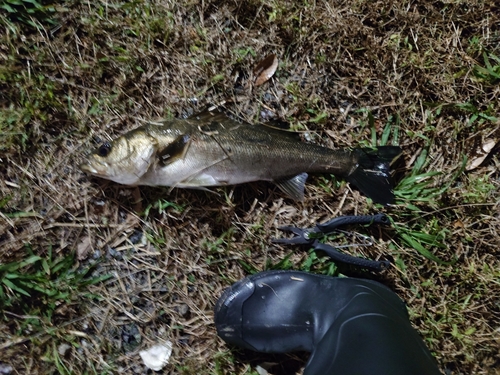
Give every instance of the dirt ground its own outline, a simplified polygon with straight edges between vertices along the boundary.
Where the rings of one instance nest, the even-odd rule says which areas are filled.
[[[395,226],[373,230],[374,246],[348,250],[367,258],[392,260],[391,268],[381,274],[362,274],[385,283],[407,302],[411,319],[446,374],[498,374],[500,367],[500,156],[500,5],[492,1],[257,1],[97,1],[38,2],[7,1],[0,12],[0,285],[2,292],[0,332],[0,372],[4,374],[67,374],[148,373],[138,352],[158,343],[172,341],[173,352],[164,374],[256,374],[256,366],[273,361],[269,374],[300,373],[308,354],[269,356],[230,349],[217,337],[213,321],[213,306],[225,288],[249,274],[268,269],[298,269],[336,275],[360,275],[353,270],[338,268],[327,259],[299,249],[271,244],[270,239],[281,235],[277,228],[284,225],[310,226],[339,215],[388,213]],[[329,175],[309,177],[304,203],[291,200],[271,183],[260,182],[205,191],[148,187],[129,187],[87,176],[78,167],[87,152],[105,141],[150,121],[191,116],[211,105],[219,105],[231,116],[253,123],[262,122],[300,131],[305,140],[333,148],[399,143],[404,152],[395,169],[397,204],[387,208],[372,203],[348,184]],[[255,87],[253,68],[270,53],[280,62],[270,81]]]

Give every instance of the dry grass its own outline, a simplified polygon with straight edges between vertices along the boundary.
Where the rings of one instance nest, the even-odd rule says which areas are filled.
[[[5,274],[0,272],[6,293],[0,326],[0,366],[12,367],[11,373],[145,373],[138,351],[164,339],[174,342],[174,352],[166,374],[250,374],[249,361],[231,353],[216,336],[212,321],[214,304],[223,289],[251,271],[281,266],[307,269],[309,254],[271,245],[268,239],[277,235],[276,227],[287,224],[308,225],[342,214],[365,214],[381,210],[348,186],[325,177],[310,178],[304,203],[291,202],[270,184],[258,183],[217,190],[218,194],[196,191],[125,187],[84,176],[77,167],[86,149],[149,120],[192,115],[210,104],[224,103],[227,111],[250,122],[274,120],[289,123],[292,129],[306,131],[312,141],[331,147],[366,145],[382,138],[386,128],[406,153],[396,176],[409,176],[424,151],[429,153],[419,173],[438,171],[429,187],[448,187],[428,201],[403,200],[388,212],[397,223],[412,233],[436,234],[443,246],[426,246],[427,251],[452,264],[442,264],[426,259],[392,230],[374,234],[379,241],[376,247],[361,250],[367,257],[393,257],[396,266],[377,278],[393,288],[409,305],[412,319],[447,374],[495,374],[500,366],[500,241],[499,170],[498,145],[481,166],[469,172],[462,171],[463,157],[476,158],[476,149],[487,139],[500,139],[499,104],[500,8],[489,1],[344,2],[236,1],[201,2],[150,1],[117,2],[113,1],[63,2],[53,12],[27,14],[24,19],[39,26],[29,26],[13,16],[0,15],[0,193],[0,257],[2,264],[23,260],[32,254],[56,259],[78,254],[69,273],[101,261],[92,272],[93,277],[110,274],[114,277],[86,287],[69,282],[70,294],[60,298],[36,295],[30,299],[5,286]],[[281,63],[272,81],[253,89],[248,84],[254,66],[269,53],[275,53]],[[42,265],[40,273],[53,282],[66,277]],[[320,273],[330,268],[328,262],[314,260],[312,269]],[[36,265],[23,267],[21,272],[32,272]],[[295,251],[285,266],[279,262]]]

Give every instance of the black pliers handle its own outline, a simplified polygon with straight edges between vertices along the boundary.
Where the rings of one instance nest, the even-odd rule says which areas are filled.
[[[387,261],[375,261],[356,257],[340,252],[333,246],[319,242],[319,238],[335,231],[341,226],[355,224],[390,224],[389,218],[384,214],[376,214],[378,215],[343,216],[335,218],[323,224],[318,224],[313,228],[307,229],[290,226],[277,228],[281,231],[295,233],[294,237],[287,239],[272,239],[272,243],[285,244],[295,244],[310,245],[315,251],[319,250],[325,252],[332,260],[341,262],[376,271],[381,271],[387,268],[391,263]]]

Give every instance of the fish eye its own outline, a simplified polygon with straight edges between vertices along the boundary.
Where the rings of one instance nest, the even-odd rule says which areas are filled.
[[[109,153],[111,150],[111,145],[109,142],[105,142],[105,143],[101,145],[98,149],[98,155],[102,157],[106,157]]]

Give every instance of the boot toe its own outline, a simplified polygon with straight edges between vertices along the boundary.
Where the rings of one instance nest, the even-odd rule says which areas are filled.
[[[246,300],[253,295],[255,288],[255,283],[247,278],[242,280],[227,288],[219,299],[215,307],[214,319],[218,335],[225,341],[230,344],[242,347],[248,347],[247,343],[242,337],[243,306]]]

